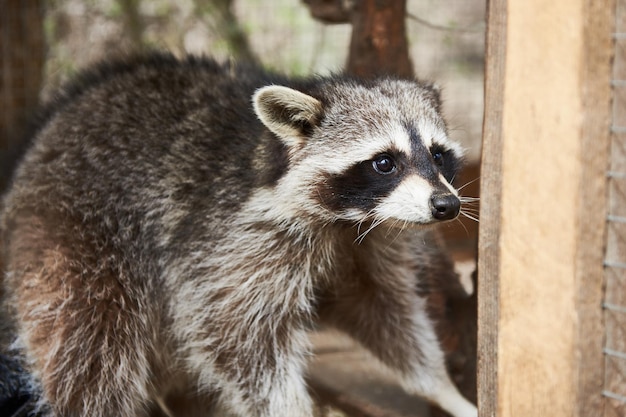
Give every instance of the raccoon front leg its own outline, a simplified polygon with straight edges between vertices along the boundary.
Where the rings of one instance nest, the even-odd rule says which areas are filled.
[[[297,358],[287,356],[280,359],[283,363],[279,366],[284,369],[272,368],[265,368],[262,372],[241,376],[233,377],[233,375],[223,374],[225,384],[222,389],[222,403],[239,417],[312,417],[314,408],[302,376],[303,370]],[[240,358],[245,362],[240,365],[248,368],[258,357],[258,352],[247,358]]]
[[[239,417],[313,417],[313,406],[304,381],[303,358],[308,346],[307,337],[304,331],[295,330],[288,321],[274,315],[265,316],[250,324],[245,317],[232,316],[229,318],[238,328],[233,328],[228,324],[222,323],[218,342],[212,335],[206,340],[194,341],[194,345],[206,347],[193,352],[191,367],[200,372],[200,387],[208,389],[217,389],[220,393],[220,400],[224,407]]]
[[[189,368],[198,375],[201,390],[216,390],[220,392],[220,400],[224,407],[240,417],[312,417],[313,406],[304,381],[304,357],[310,346],[306,330],[310,316],[306,291],[309,286],[305,275],[286,266],[277,265],[275,259],[255,248],[251,255],[233,256],[238,261],[236,268],[218,253],[207,261],[208,269],[193,272],[197,278],[181,285],[176,290],[180,301],[175,302],[176,330]],[[249,245],[265,242],[260,238],[248,240]],[[239,255],[238,248],[228,248],[229,254]]]
[[[353,282],[341,289],[336,289],[324,297],[320,309],[320,317],[322,321],[345,332],[369,350],[399,377],[399,381],[408,392],[421,396],[435,403],[455,417],[475,417],[477,413],[476,407],[464,398],[450,380],[445,368],[444,355],[440,347],[433,325],[426,312],[425,301],[416,295],[411,285],[403,285],[402,280],[383,283],[369,277]]]

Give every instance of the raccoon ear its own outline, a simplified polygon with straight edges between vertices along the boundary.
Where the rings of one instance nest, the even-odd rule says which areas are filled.
[[[432,104],[435,108],[437,111],[441,111],[441,107],[442,101],[441,97],[442,91],[441,93],[441,88],[438,84],[434,83],[432,83],[427,85],[426,84],[426,88],[430,94],[429,94]]]
[[[302,144],[312,128],[319,122],[322,112],[322,105],[320,101],[310,96],[296,90],[287,87],[272,85],[257,90],[253,97],[254,110],[257,116],[267,128],[279,137],[289,146]]]

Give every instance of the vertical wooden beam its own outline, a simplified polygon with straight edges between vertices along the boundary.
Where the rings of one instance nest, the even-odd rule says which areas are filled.
[[[478,408],[482,417],[496,417],[498,401],[498,336],[500,296],[499,286],[500,270],[500,255],[501,191],[503,129],[502,112],[504,105],[505,68],[507,21],[507,0],[489,0],[487,4],[487,20],[485,70],[485,101],[480,185],[481,191],[479,234],[478,281],[478,373],[477,377],[478,393]]]
[[[597,416],[601,402],[602,368],[602,251],[605,226],[606,167],[609,143],[612,0],[509,0],[491,0],[489,7],[485,132],[483,145],[479,271],[479,402],[482,416]]]

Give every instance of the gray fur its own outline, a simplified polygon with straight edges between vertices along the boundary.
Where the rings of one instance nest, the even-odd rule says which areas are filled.
[[[408,391],[434,400],[457,417],[476,416],[475,408],[459,395],[446,374],[441,351],[423,300],[416,294],[421,269],[441,254],[433,252],[429,230],[419,226],[437,222],[433,196],[443,196],[455,204],[456,192],[449,182],[461,150],[448,139],[435,88],[414,81],[387,79],[364,82],[342,76],[293,80],[254,68],[218,64],[208,59],[187,58],[179,61],[165,54],[100,66],[85,73],[51,105],[3,200],[1,224],[7,307],[16,320],[19,343],[23,345],[32,376],[41,386],[52,417],[157,415],[207,415],[216,405],[240,416],[309,417],[315,410],[302,379],[309,346],[307,332],[318,322],[337,327],[359,341],[395,373]],[[383,154],[397,163],[390,174],[375,172],[372,163]],[[446,164],[437,164],[435,153],[445,154]]]

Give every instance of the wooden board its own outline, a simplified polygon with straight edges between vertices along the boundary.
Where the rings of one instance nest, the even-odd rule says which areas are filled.
[[[606,169],[609,142],[611,37],[614,5],[611,1],[556,0],[549,2],[538,0],[490,1],[486,85],[486,108],[481,179],[481,222],[479,254],[479,401],[482,416],[597,416],[602,402],[602,313],[603,251],[605,223]]]
[[[499,390],[497,378],[498,354],[498,336],[500,296],[499,285],[500,254],[501,182],[502,164],[501,166],[503,134],[502,115],[504,94],[507,15],[506,0],[492,0],[488,2],[485,71],[485,101],[480,185],[481,195],[479,232],[478,283],[478,340],[477,347],[478,373],[477,377],[478,393],[478,406],[481,417],[496,417]]]

